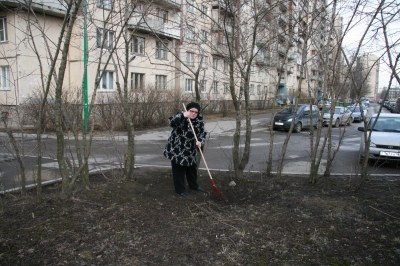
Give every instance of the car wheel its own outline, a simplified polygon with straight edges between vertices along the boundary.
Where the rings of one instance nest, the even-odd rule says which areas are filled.
[[[299,121],[294,127],[294,132],[299,133],[300,133],[302,129],[302,125]]]
[[[361,164],[363,163],[363,156],[362,158],[360,151],[359,154],[358,162]]]
[[[348,121],[348,124],[350,127],[353,122],[354,120],[351,116]]]
[[[338,119],[336,119],[334,126],[335,127],[339,127],[340,125],[340,120]]]

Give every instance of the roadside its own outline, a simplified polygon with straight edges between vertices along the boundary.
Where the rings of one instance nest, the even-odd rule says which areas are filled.
[[[229,200],[225,201],[211,194],[212,186],[206,171],[200,171],[199,182],[207,193],[189,191],[190,197],[186,199],[174,193],[170,169],[143,167],[136,170],[135,180],[125,182],[116,171],[91,176],[90,191],[81,184],[77,185],[69,199],[59,200],[60,183],[45,187],[43,203],[37,205],[35,190],[31,191],[25,196],[7,194],[3,196],[5,209],[0,226],[0,265],[9,265],[168,265],[218,265],[223,266],[269,265],[400,265],[400,241],[398,196],[400,192],[400,181],[368,180],[360,187],[357,178],[325,178],[316,185],[309,184],[308,179],[300,176],[284,176],[280,179],[264,176],[259,173],[250,173],[242,180],[234,180],[236,185],[230,185],[233,177],[227,172],[211,172],[217,179],[217,186]]]

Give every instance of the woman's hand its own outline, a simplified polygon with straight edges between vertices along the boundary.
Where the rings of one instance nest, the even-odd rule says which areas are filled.
[[[196,147],[197,145],[198,149],[201,149],[202,144],[200,143],[202,142],[196,141]]]

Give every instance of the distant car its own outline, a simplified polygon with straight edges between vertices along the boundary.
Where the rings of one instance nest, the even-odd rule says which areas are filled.
[[[368,158],[372,160],[396,161],[400,161],[400,114],[381,113],[379,117],[377,117],[377,114],[373,115],[369,121],[366,129],[363,127],[358,127],[359,131],[363,132],[366,130],[371,131],[371,137],[369,147],[369,153]],[[361,137],[359,154],[360,160],[366,157],[364,135],[363,133]],[[374,125],[375,120],[376,120],[376,124]]]
[[[398,99],[397,97],[396,103],[394,108],[394,112],[392,113],[400,113],[400,96]]]
[[[317,127],[319,119],[319,110],[316,105],[312,105],[312,109],[310,111],[310,105],[306,104],[299,104],[298,107],[297,112],[295,112],[295,105],[290,105],[286,106],[279,111],[274,117],[273,126],[273,130],[289,130],[293,119],[295,119],[293,131],[297,133],[301,132],[302,128],[309,128],[312,126]],[[312,117],[312,122],[310,122]]]
[[[383,106],[386,108],[388,108],[390,102],[389,101],[385,101]]]
[[[331,123],[333,123],[333,127],[338,127],[341,125],[351,125],[354,119],[353,114],[352,112],[351,112],[346,108],[342,106],[338,106],[336,107],[335,107],[333,115],[331,121],[331,108],[327,109],[325,109],[323,116],[323,125],[326,126],[330,124]]]
[[[320,100],[318,103],[318,107],[321,111],[325,105],[325,110],[326,108],[330,108],[331,106],[331,99],[327,99],[325,100]]]
[[[364,103],[365,106],[368,107],[369,107],[370,102],[369,98],[367,98],[363,97],[362,99],[361,97],[361,102]]]
[[[365,107],[363,110],[363,115],[362,117],[360,105],[352,105],[354,106],[349,106],[347,109],[351,112],[353,113],[354,122],[360,122],[363,120],[363,116],[365,118],[367,111]]]
[[[394,101],[390,102],[389,103],[387,109],[392,113],[394,113],[395,112],[396,102],[392,102]]]

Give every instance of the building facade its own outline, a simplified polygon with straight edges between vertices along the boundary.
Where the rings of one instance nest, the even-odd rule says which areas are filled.
[[[95,94],[103,102],[115,96],[118,84],[126,80],[128,88],[133,91],[152,89],[167,93],[174,90],[193,95],[197,85],[203,100],[230,100],[232,87],[239,92],[248,72],[250,100],[273,99],[276,94],[284,97],[297,95],[298,90],[308,97],[320,97],[326,90],[328,65],[325,61],[333,58],[337,48],[331,31],[330,12],[325,1],[271,0],[249,2],[241,0],[228,1],[172,0],[141,1],[87,0],[86,11],[81,8],[73,31],[64,80],[65,91],[69,91],[76,95],[82,88],[85,66],[83,58],[87,55],[87,73],[89,97]],[[47,79],[52,77],[49,73],[52,61],[65,17],[68,16],[66,6],[55,0],[34,1],[31,10],[18,1],[0,1],[0,57],[1,77],[0,100],[2,104],[17,105],[39,96]],[[87,49],[83,37],[86,29],[87,35]]]
[[[372,99],[376,101],[378,100],[380,96],[379,89],[379,57],[375,55],[371,54],[365,54],[359,57],[358,56],[357,64],[359,64],[362,70],[362,71],[367,77],[365,81],[366,90],[365,95],[361,96],[366,97]]]

